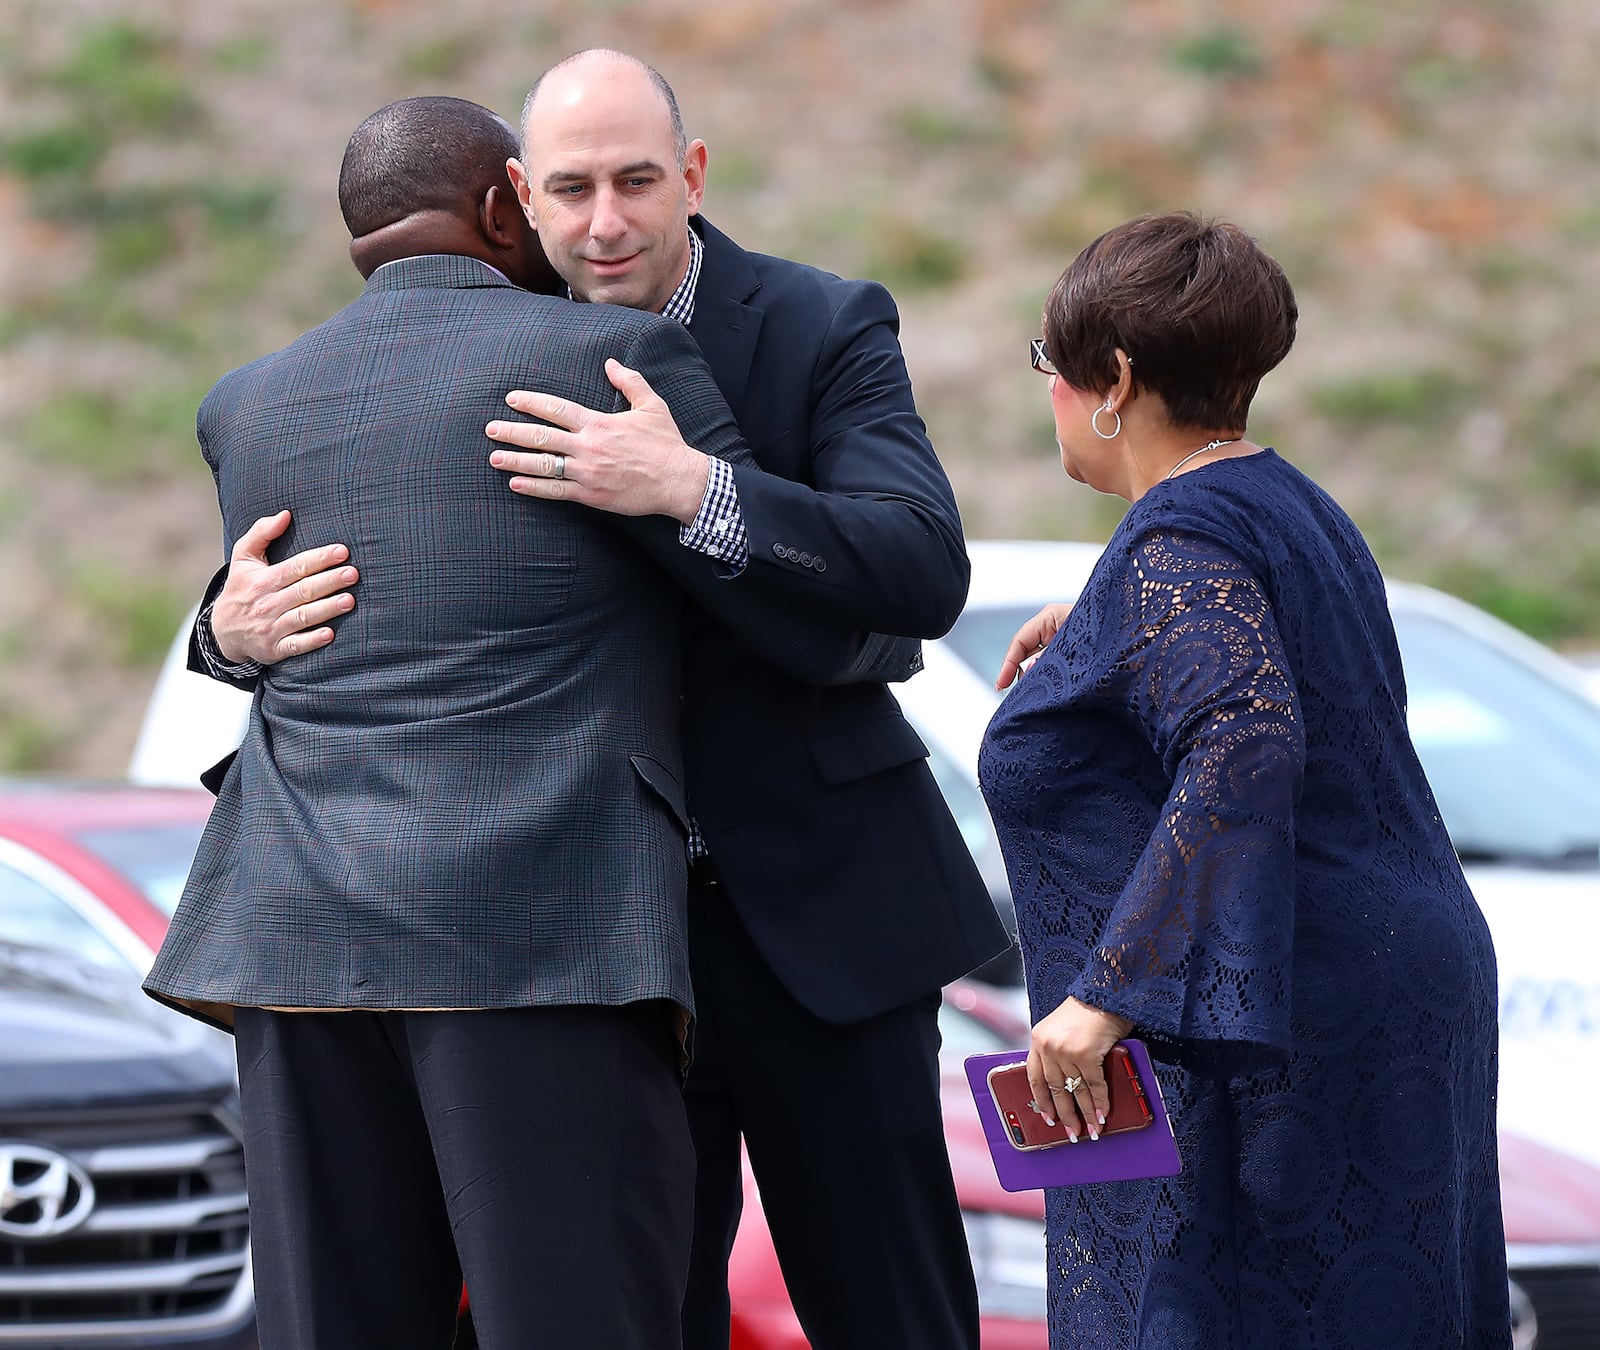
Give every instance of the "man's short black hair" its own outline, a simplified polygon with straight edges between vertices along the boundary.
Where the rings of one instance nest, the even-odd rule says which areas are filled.
[[[519,154],[518,136],[507,123],[490,110],[467,100],[441,96],[423,96],[393,102],[371,115],[354,132],[344,153],[339,182],[340,207],[352,238],[358,238],[425,209],[459,210],[467,203],[477,203],[492,184],[511,192],[504,161]]]

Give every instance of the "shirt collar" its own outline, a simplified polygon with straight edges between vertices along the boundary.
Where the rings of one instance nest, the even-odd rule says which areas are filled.
[[[513,284],[508,276],[495,266],[482,259],[472,257],[471,261],[475,262],[484,267],[509,284]],[[378,266],[370,275],[375,276],[386,269],[411,260],[409,257],[405,258],[393,259]],[[464,255],[411,255],[412,257],[423,256],[466,256]]]
[[[690,259],[685,276],[661,310],[663,316],[677,321],[686,326],[692,321],[704,247],[698,235],[692,229],[687,232],[690,243]]]

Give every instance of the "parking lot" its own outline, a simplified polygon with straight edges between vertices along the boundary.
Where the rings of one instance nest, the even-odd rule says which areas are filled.
[[[252,1341],[240,1162],[227,1039],[155,1007],[136,988],[175,900],[211,799],[194,788],[153,786],[188,782],[241,735],[244,697],[184,674],[176,657],[157,691],[131,771],[143,784],[100,791],[8,783],[0,799],[0,1061],[0,1160],[14,1192],[40,1186],[53,1167],[66,1180],[50,1206],[8,1200],[0,1213],[0,1345],[112,1344],[247,1347]],[[1390,597],[1408,673],[1412,732],[1495,943],[1500,964],[1502,1184],[1520,1349],[1563,1350],[1600,1343],[1600,1144],[1593,1133],[1600,998],[1593,956],[1600,927],[1600,710],[1576,668],[1471,607],[1422,588],[1394,585]],[[1072,598],[1096,557],[1090,546],[977,543],[969,609],[950,637],[929,646],[925,672],[898,692],[929,749],[937,777],[1003,913],[1011,903],[974,773],[978,739],[997,700],[991,676],[1012,630],[1047,600]],[[985,1350],[1041,1350],[1045,1343],[1041,1196],[998,1187],[961,1072],[962,1057],[1021,1044],[1027,1033],[1014,957],[947,991],[943,1020],[946,1130],[983,1304]],[[801,1350],[806,1344],[786,1295],[748,1173],[747,1206],[733,1265],[735,1350]]]

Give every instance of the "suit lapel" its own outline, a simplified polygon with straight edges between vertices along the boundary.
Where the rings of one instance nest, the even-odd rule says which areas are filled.
[[[738,418],[763,317],[763,310],[749,303],[761,284],[743,249],[700,217],[695,217],[705,248],[694,313],[689,329],[710,366],[716,382]]]

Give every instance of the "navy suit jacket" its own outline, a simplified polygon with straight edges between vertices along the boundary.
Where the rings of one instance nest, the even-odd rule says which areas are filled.
[[[928,767],[925,747],[882,681],[823,686],[787,676],[739,645],[729,627],[691,615],[684,688],[684,752],[689,803],[740,919],[768,963],[794,996],[827,1021],[853,1022],[927,995],[1005,949],[1008,940],[989,895]],[[898,311],[882,286],[837,277],[790,261],[749,253],[698,217],[705,253],[691,329],[736,417],[755,464],[734,470],[749,533],[752,594],[780,597],[788,614],[821,613],[881,633],[934,637],[948,630],[964,604],[970,572],[954,496],[916,411],[898,339]]]
[[[744,463],[736,426],[683,327],[637,311],[531,296],[472,258],[428,255],[381,267],[356,302],[285,349],[224,377],[202,403],[197,430],[217,481],[227,546],[256,518],[289,505],[294,525],[275,553],[342,539],[362,561],[362,603],[341,621],[335,644],[267,671],[147,989],[224,1022],[232,1005],[344,1008],[471,1008],[667,998],[690,1007],[685,941],[686,831],[679,738],[682,615],[679,594],[636,544],[656,550],[757,649],[813,678],[849,671],[849,646],[743,599],[764,577],[723,581],[679,545],[670,521],[624,523],[577,506],[517,498],[489,465],[484,423],[504,414],[505,391],[530,386],[601,408],[623,403],[602,373],[608,355],[640,370],[667,402],[690,443]]]

